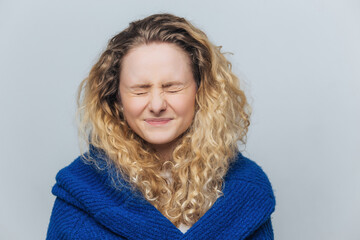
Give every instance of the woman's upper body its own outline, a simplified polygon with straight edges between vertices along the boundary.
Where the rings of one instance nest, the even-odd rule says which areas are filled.
[[[230,63],[221,52],[221,48],[212,44],[204,33],[185,19],[169,14],[156,14],[131,23],[128,27],[110,40],[107,47],[80,86],[78,99],[79,129],[86,146],[90,146],[90,154],[84,154],[70,166],[59,173],[53,192],[57,197],[49,226],[48,239],[91,239],[113,237],[156,239],[174,239],[178,238],[209,239],[213,238],[226,239],[243,238],[251,236],[266,239],[272,237],[270,215],[274,208],[274,200],[271,187],[265,175],[258,166],[238,153],[238,143],[245,143],[249,123],[250,109],[238,78],[233,74]],[[91,151],[101,152],[102,163]],[[186,226],[191,227],[183,236],[178,228],[186,230]]]
[[[57,174],[56,183],[52,191],[56,198],[48,231],[47,239],[273,239],[273,234],[270,217],[275,208],[275,201],[272,189],[267,177],[259,166],[239,153],[236,159],[231,165],[225,179],[225,186],[223,190],[223,194],[207,212],[184,234],[143,197],[141,193],[132,191],[124,180],[121,189],[114,187],[112,182],[114,171],[111,166],[107,165],[103,158],[93,149],[90,153],[90,157],[95,160],[97,164],[86,162],[83,157],[79,157],[72,163]]]

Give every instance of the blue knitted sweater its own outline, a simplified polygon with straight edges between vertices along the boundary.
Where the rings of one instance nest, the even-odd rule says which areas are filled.
[[[129,188],[123,187],[120,192],[114,188],[109,177],[112,171],[110,167],[105,167],[100,170],[80,157],[59,172],[56,177],[56,183],[52,191],[56,197],[51,216],[46,239],[97,239],[101,240],[112,239],[229,239],[273,239],[273,233],[270,216],[275,207],[275,200],[270,182],[265,174],[257,164],[239,154],[235,162],[231,165],[225,179],[224,195],[217,199],[213,206],[184,234],[139,194],[132,192]],[[90,152],[91,157],[101,165],[105,161],[98,155]]]

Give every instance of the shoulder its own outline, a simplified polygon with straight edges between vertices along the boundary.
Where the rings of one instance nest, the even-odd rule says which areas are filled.
[[[100,165],[91,160],[86,160],[86,156],[78,156],[72,163],[60,170],[56,176],[56,182],[52,190],[53,194],[56,198],[53,208],[48,229],[48,239],[101,239],[114,239],[112,231],[106,230],[105,224],[100,221],[102,212],[120,205],[125,202],[129,195],[126,190],[120,191],[112,185],[111,177],[109,173],[109,168],[104,165]]]
[[[226,212],[228,218],[232,219],[230,228],[233,232],[232,239],[241,235],[243,238],[250,239],[272,239],[271,216],[275,209],[276,202],[270,182],[267,176],[260,166],[255,162],[245,157],[239,153],[235,159],[231,163],[225,179],[222,199],[218,203],[221,207],[221,211]]]
[[[67,166],[63,168],[57,173],[56,178],[56,182],[52,189],[53,195],[74,206],[80,209],[85,209],[82,199],[86,196],[96,193],[97,189],[103,188],[102,183],[106,181],[106,178],[103,173],[95,168],[92,164],[88,163],[83,156],[79,156],[72,162]],[[85,191],[88,194],[84,194]]]
[[[225,183],[232,182],[241,182],[249,184],[261,189],[271,194],[273,194],[272,186],[267,175],[259,165],[254,161],[244,156],[239,152],[234,161],[231,162],[228,172],[225,178]]]
[[[116,175],[116,171],[114,166],[104,157],[95,156],[91,151],[79,156],[72,162],[70,164],[59,171],[56,176],[56,185],[59,185],[69,190],[78,190],[78,188],[90,188],[94,190],[99,189],[100,186],[107,185],[111,184],[111,178]]]
[[[100,224],[86,212],[66,202],[60,198],[56,198],[53,208],[51,216],[49,225],[47,231],[46,239],[70,239],[74,240],[93,239],[124,239],[120,236],[116,236],[113,232],[109,231],[101,224]]]
[[[72,162],[70,164],[59,171],[56,176],[56,184],[63,186],[67,189],[71,187],[76,187],[75,184],[80,188],[86,185],[92,185],[97,182],[99,183],[104,181],[106,177],[107,172],[97,167],[93,163],[89,161],[83,156],[79,156]]]
[[[121,186],[126,186],[118,184],[115,188],[113,181],[116,173],[112,167],[104,162],[99,162],[99,159],[89,158],[86,156],[80,156],[73,161],[72,163],[60,170],[56,176],[56,183],[52,190],[53,195],[74,206],[80,209],[93,214],[105,207],[116,205],[120,202],[122,202],[129,197],[129,190],[125,188],[121,188],[119,192]]]

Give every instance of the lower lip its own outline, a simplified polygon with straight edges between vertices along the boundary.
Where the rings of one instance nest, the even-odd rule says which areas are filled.
[[[146,121],[147,123],[153,126],[161,126],[166,124],[172,120],[170,118],[169,120],[157,121]]]

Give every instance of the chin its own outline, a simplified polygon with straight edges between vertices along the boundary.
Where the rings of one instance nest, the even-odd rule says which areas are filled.
[[[165,145],[170,143],[174,141],[172,140],[149,140],[149,141],[145,139],[149,144],[156,145]]]
[[[150,144],[155,145],[163,145],[170,144],[177,138],[173,137],[164,137],[162,138],[149,138],[145,139],[147,138],[143,139]]]

